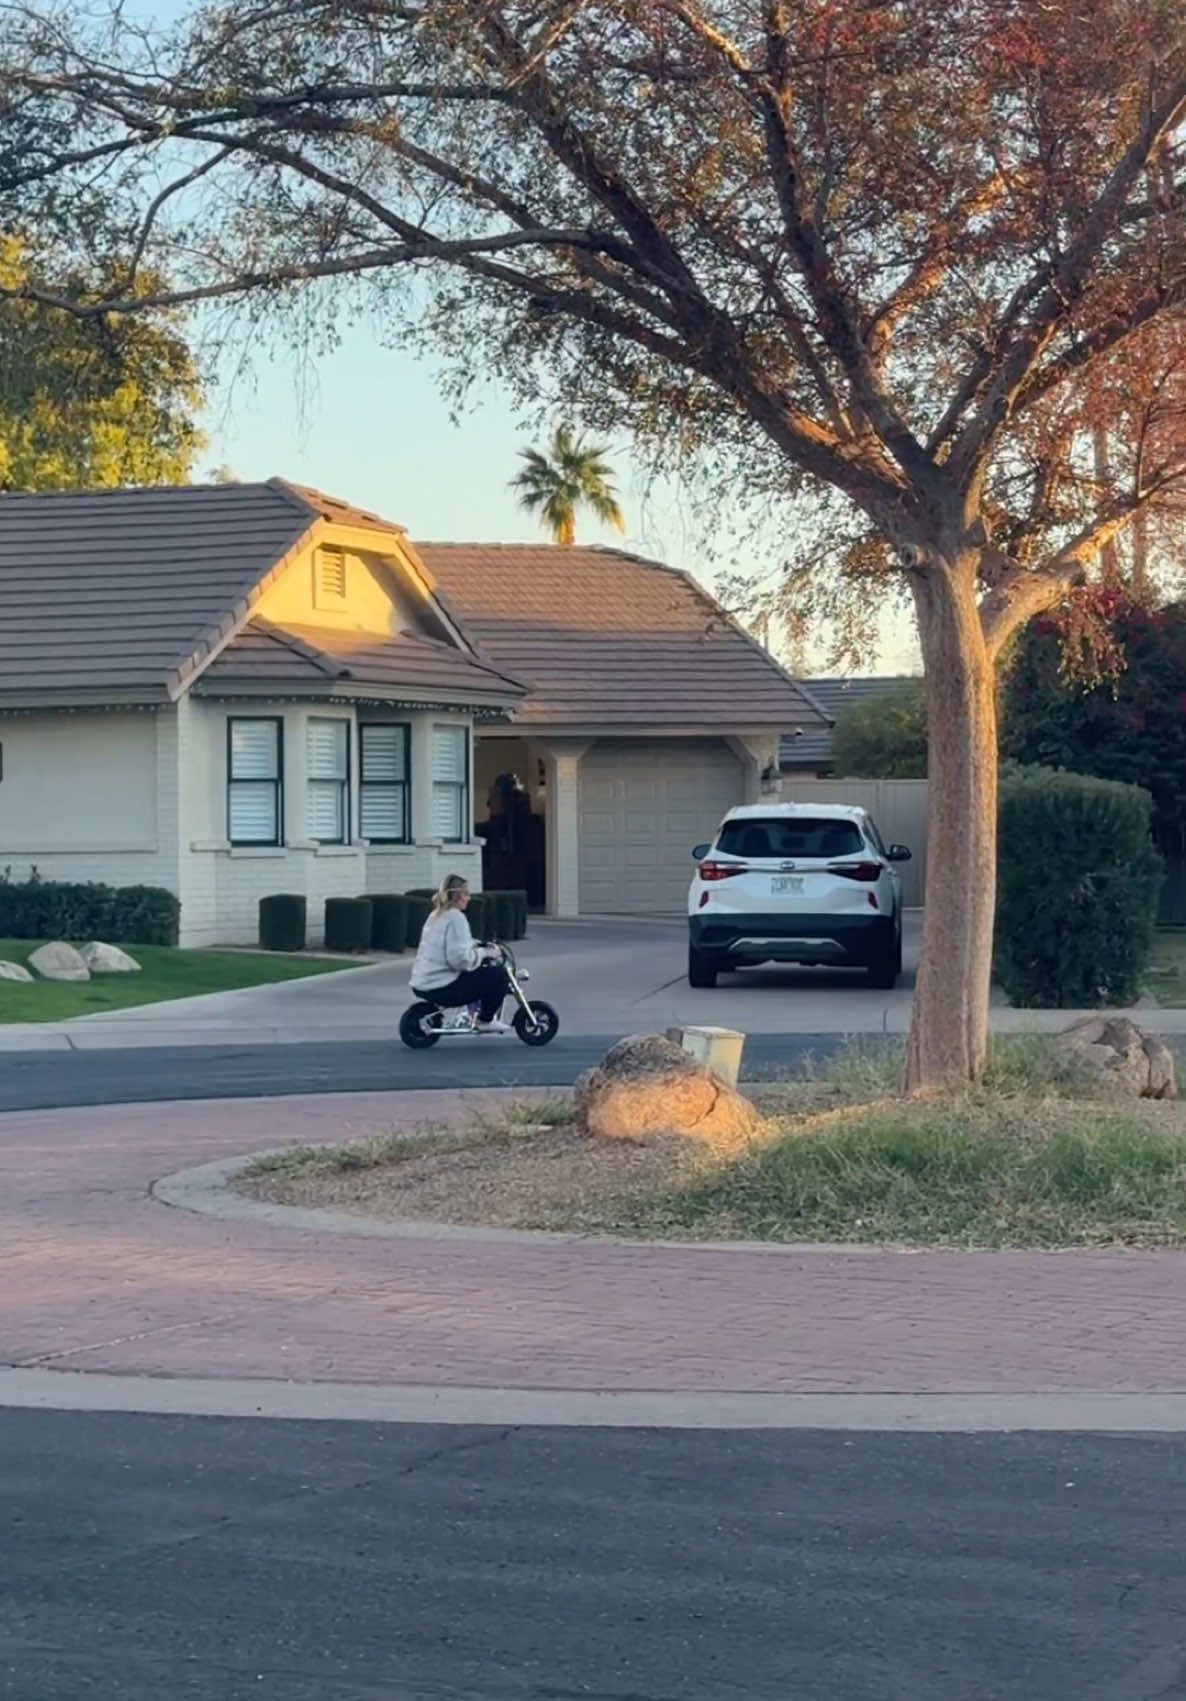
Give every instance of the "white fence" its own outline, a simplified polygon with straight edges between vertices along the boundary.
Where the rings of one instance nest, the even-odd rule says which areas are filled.
[[[924,901],[927,831],[927,780],[853,779],[836,780],[802,779],[794,775],[783,775],[782,794],[784,801],[815,804],[838,803],[864,808],[872,817],[886,843],[901,843],[912,850],[912,860],[900,866],[904,904],[908,907],[921,907]]]

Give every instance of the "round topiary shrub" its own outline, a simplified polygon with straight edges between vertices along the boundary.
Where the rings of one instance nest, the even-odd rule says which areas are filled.
[[[272,951],[295,952],[304,949],[306,943],[307,921],[306,897],[298,894],[277,894],[263,897],[259,902],[258,917],[259,943],[262,949]]]
[[[375,949],[397,953],[405,951],[408,941],[408,912],[409,900],[404,894],[369,894],[372,911],[371,947]]]
[[[372,938],[372,904],[369,898],[332,897],[325,901],[325,945],[328,950],[351,953],[369,950]]]
[[[1013,1004],[1020,1007],[1085,1008],[1131,1004],[1137,1000],[1151,948],[1163,865],[1151,837],[1151,796],[1136,786],[1049,769],[1016,767],[1003,770],[1001,787],[996,954],[996,975]]]

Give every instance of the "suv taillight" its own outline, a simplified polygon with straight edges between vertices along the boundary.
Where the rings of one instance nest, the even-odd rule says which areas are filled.
[[[748,865],[741,862],[720,862],[706,859],[699,864],[698,872],[701,880],[707,882],[717,882],[748,872]]]
[[[840,862],[828,864],[827,873],[866,883],[876,882],[880,878],[883,866],[877,862],[864,861],[851,863]]]

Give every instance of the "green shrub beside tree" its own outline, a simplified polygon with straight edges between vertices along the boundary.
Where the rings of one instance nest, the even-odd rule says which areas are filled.
[[[1002,774],[996,943],[996,976],[1014,1005],[1024,1007],[1083,1008],[1131,1004],[1138,998],[1151,947],[1163,866],[1150,834],[1152,803],[1149,793],[1137,786],[1043,768],[1007,767]]]

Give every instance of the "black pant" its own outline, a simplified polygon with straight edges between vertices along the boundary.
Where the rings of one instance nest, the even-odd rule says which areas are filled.
[[[480,1005],[479,1020],[489,1022],[496,1018],[509,991],[509,978],[505,966],[500,963],[486,963],[473,970],[464,972],[453,982],[446,986],[429,992],[417,992],[418,997],[442,1007],[466,1006],[475,1003]]]

